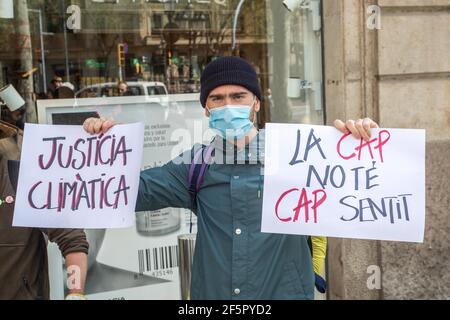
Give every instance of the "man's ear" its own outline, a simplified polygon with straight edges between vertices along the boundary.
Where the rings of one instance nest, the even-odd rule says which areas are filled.
[[[209,118],[210,117],[210,113],[206,107],[204,109],[205,116]]]
[[[259,112],[260,110],[260,108],[261,104],[259,99],[257,97],[254,108],[255,112]]]

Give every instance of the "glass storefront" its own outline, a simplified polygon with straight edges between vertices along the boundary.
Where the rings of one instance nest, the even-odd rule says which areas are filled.
[[[265,99],[259,120],[261,126],[268,121],[322,124],[324,120],[322,92],[321,4],[319,0],[297,1],[294,6],[285,6],[281,0],[60,0],[4,0],[0,9],[0,27],[2,42],[0,50],[0,85],[12,84],[27,101],[28,121],[36,121],[35,106],[38,99],[55,98],[55,79],[70,83],[76,98],[120,95],[118,84],[120,80],[128,82],[130,95],[149,95],[198,93],[200,74],[207,63],[223,55],[238,55],[250,61],[255,67],[259,75]],[[70,93],[56,96],[70,98]]]

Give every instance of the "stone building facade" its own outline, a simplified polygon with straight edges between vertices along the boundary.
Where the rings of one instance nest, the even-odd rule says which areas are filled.
[[[425,240],[423,244],[412,244],[341,239],[330,239],[328,261],[329,299],[450,299],[450,273],[448,269],[450,262],[450,196],[450,166],[447,160],[450,154],[450,0],[323,0],[324,42],[324,75],[327,121],[330,125],[335,118],[350,119],[368,116],[378,121],[383,128],[418,128],[427,130],[426,173],[427,180]],[[370,21],[377,12],[380,16],[380,29],[369,28]],[[381,289],[373,288],[372,281],[379,271],[381,279]]]

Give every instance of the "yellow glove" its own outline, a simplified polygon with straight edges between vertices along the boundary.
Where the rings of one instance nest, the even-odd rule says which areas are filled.
[[[327,242],[327,238],[325,237],[315,236],[311,236],[312,249],[312,253],[313,267],[315,274],[323,276],[324,274],[325,262],[326,252]]]

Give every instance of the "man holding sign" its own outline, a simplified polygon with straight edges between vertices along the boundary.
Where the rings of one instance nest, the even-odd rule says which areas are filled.
[[[265,151],[265,132],[255,127],[257,113],[260,109],[261,93],[256,72],[248,62],[236,57],[225,57],[208,64],[201,77],[201,103],[209,120],[210,127],[218,133],[209,147],[196,146],[163,166],[141,172],[136,211],[155,210],[166,207],[176,207],[192,209],[198,218],[198,231],[191,283],[191,299],[314,299],[314,275],[310,251],[306,236],[261,233],[261,221],[264,177],[263,170]],[[336,127],[343,132],[352,132],[356,138],[370,139],[370,129],[378,126],[371,119],[336,123]],[[84,122],[84,129],[91,134],[105,133],[114,125],[113,121],[90,118]],[[200,178],[196,189],[192,190],[189,180],[196,174],[191,162],[202,164],[202,156],[207,160],[212,159],[202,182]],[[203,172],[207,169],[202,165]]]

